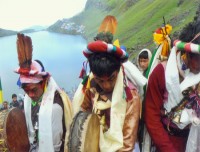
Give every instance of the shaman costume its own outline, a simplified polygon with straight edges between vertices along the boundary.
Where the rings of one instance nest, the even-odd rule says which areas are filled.
[[[75,113],[80,110],[80,106],[83,111],[90,111],[95,113],[99,116],[100,122],[100,137],[99,146],[101,152],[131,151],[133,150],[137,135],[138,124],[140,112],[140,98],[137,86],[142,88],[145,84],[146,80],[135,66],[134,66],[128,61],[126,64],[125,62],[123,67],[122,65],[118,74],[116,82],[112,93],[105,93],[98,85],[93,79],[93,75],[92,71],[89,75],[86,85],[81,84],[75,94],[73,102],[73,107]],[[96,41],[88,44],[87,49],[83,52],[86,57],[93,53],[100,52],[104,52],[111,53],[115,56],[120,57],[122,61],[126,60],[128,57],[127,53],[123,50],[111,44],[106,43],[101,41]],[[136,72],[137,76],[134,75],[133,69],[137,70]]]
[[[169,56],[171,48],[171,43],[170,34],[172,30],[172,26],[169,24],[165,24],[167,25],[158,28],[154,31],[153,36],[154,43],[156,44],[157,48],[153,51],[151,59],[149,63],[148,68],[146,71],[145,76],[149,81],[149,77],[156,66],[160,63],[167,60]],[[152,141],[150,137],[145,124],[141,124],[140,142],[141,150],[143,152],[155,152],[156,150],[155,146]],[[143,110],[141,122],[144,123],[144,113],[147,111]],[[149,100],[145,100],[142,107],[144,108],[144,103]],[[147,84],[148,86],[148,81]]]
[[[199,114],[199,95],[197,87],[200,81],[200,73],[196,74],[191,73],[188,69],[184,69],[184,63],[181,57],[181,51],[183,50],[187,52],[198,53],[200,52],[199,45],[191,43],[184,43],[178,40],[174,42],[174,46],[172,49],[167,63],[165,62],[158,64],[153,71],[149,78],[147,91],[146,95],[145,110],[145,120],[147,129],[158,151],[165,152],[185,152],[186,145],[187,139],[190,144],[189,152],[193,148],[199,150],[198,146],[199,140],[193,131],[194,125],[200,125],[199,117],[198,112]],[[188,138],[188,133],[193,132],[193,138],[192,136]],[[184,78],[181,82],[179,74]],[[189,124],[193,124],[189,131]],[[196,150],[192,150],[193,152]],[[188,150],[188,144],[187,147]]]
[[[54,80],[50,75],[50,74],[44,71],[44,67],[37,60],[35,61],[31,60],[32,56],[32,44],[31,39],[27,36],[22,35],[24,34],[18,34],[17,46],[18,52],[18,56],[20,67],[15,70],[16,73],[20,74],[19,80],[20,84],[36,84],[41,82],[46,81],[43,94],[38,101],[33,101],[26,93],[24,100],[24,109],[27,127],[28,131],[29,141],[31,145],[30,151],[38,151],[43,152],[47,151],[49,152],[60,151],[64,151],[65,132],[68,130],[72,117],[71,104],[69,99],[65,92],[60,89]]]

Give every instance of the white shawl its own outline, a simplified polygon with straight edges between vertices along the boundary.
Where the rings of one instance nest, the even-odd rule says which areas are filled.
[[[44,93],[40,107],[39,114],[39,151],[42,152],[48,151],[49,152],[54,152],[52,130],[52,109],[55,92],[55,91],[59,89],[56,83],[52,77],[50,77],[46,91]],[[24,101],[24,106],[26,121],[28,130],[29,138],[30,143],[33,143],[35,134],[35,131],[34,131],[31,119],[31,99],[26,93]]]

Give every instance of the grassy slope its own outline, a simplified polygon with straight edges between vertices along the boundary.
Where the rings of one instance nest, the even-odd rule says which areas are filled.
[[[88,8],[82,13],[73,19],[79,18],[81,23],[86,26],[85,37],[90,41],[96,35],[99,26],[101,22],[106,15],[113,15],[117,18],[118,22],[118,26],[117,31],[114,38],[119,38],[121,44],[125,45],[129,48],[134,48],[131,50],[136,52],[145,47],[147,48],[154,49],[155,45],[153,44],[153,40],[152,35],[154,30],[163,25],[163,16],[165,17],[165,21],[173,26],[172,35],[175,31],[178,32],[188,23],[194,19],[195,13],[200,2],[197,0],[188,1],[190,0],[184,0],[182,4],[178,7],[177,5],[180,0],[139,0],[133,5],[131,7],[127,6],[127,1],[123,0],[100,0],[102,1],[94,0],[89,0],[98,3],[96,2],[106,3],[108,9],[101,9],[93,7]],[[134,57],[135,55],[131,56]]]

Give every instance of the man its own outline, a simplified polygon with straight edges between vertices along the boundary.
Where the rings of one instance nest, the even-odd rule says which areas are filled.
[[[12,102],[10,104],[11,109],[12,107],[16,107],[19,108],[20,106],[19,102],[17,100],[17,95],[16,94],[12,94]]]
[[[73,102],[75,114],[81,108],[82,111],[88,111],[96,113],[99,117],[101,126],[100,132],[100,141],[99,146],[101,152],[116,151],[133,151],[137,135],[138,124],[140,112],[140,99],[138,91],[131,81],[127,79],[122,63],[126,61],[128,57],[127,53],[123,50],[111,44],[108,44],[102,41],[98,40],[97,41],[89,43],[86,50],[84,50],[83,54],[87,57],[89,64],[90,68],[90,72],[89,76],[86,76],[87,82],[80,85],[79,88],[75,94]],[[129,73],[129,75],[133,75],[133,73]],[[101,104],[104,108],[100,107]]]
[[[156,147],[159,152],[184,152],[186,149],[186,143],[188,140],[187,149],[191,152],[196,152],[200,150],[198,138],[198,134],[195,130],[200,123],[199,108],[199,100],[200,102],[199,93],[200,71],[200,39],[199,35],[200,29],[200,20],[195,21],[191,23],[185,27],[180,35],[179,40],[174,42],[174,46],[171,51],[168,61],[157,65],[153,71],[149,78],[147,92],[146,91],[145,114],[145,120],[147,129]],[[193,133],[188,139],[188,132]],[[189,129],[189,125],[192,124],[190,131]]]
[[[3,105],[1,109],[2,110],[4,110],[9,109],[8,104],[8,103],[9,102],[5,101],[4,100]]]
[[[153,51],[152,56],[147,69],[145,72],[145,77],[148,79],[153,70],[158,64],[167,60],[169,56],[171,48],[171,41],[170,34],[172,30],[172,26],[169,24],[164,25],[166,26],[162,26],[156,29],[153,34],[153,40],[156,45],[156,49]],[[140,147],[142,152],[155,152],[156,150],[156,149],[153,142],[152,142],[146,127],[144,121],[144,109],[145,101],[144,99],[143,106],[143,110],[141,122],[140,127],[141,125],[139,132],[140,132],[139,137]],[[144,90],[146,94],[146,85],[144,89]],[[165,19],[164,22],[165,24]]]
[[[151,51],[147,49],[142,49],[139,53],[137,59],[137,66],[138,68],[142,73],[145,77],[146,76],[146,72],[150,61],[151,59],[151,55],[152,57]]]
[[[17,46],[19,63],[20,67],[14,71],[20,75],[18,84],[20,84],[22,88],[25,92],[24,105],[24,109],[28,131],[29,140],[31,145],[30,151],[42,151],[40,152],[49,151],[64,151],[65,132],[68,128],[71,121],[71,104],[68,97],[65,92],[60,89],[54,80],[49,73],[45,71],[43,64],[38,60],[31,60],[32,56],[32,43],[30,37],[26,36],[22,34],[18,34]],[[26,52],[25,56],[22,54]]]

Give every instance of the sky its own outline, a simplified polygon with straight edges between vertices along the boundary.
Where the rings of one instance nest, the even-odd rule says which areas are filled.
[[[36,25],[48,26],[56,22],[57,20],[65,18],[69,18],[81,12],[84,8],[87,0],[0,0],[0,28],[11,30],[15,30],[17,31]]]

